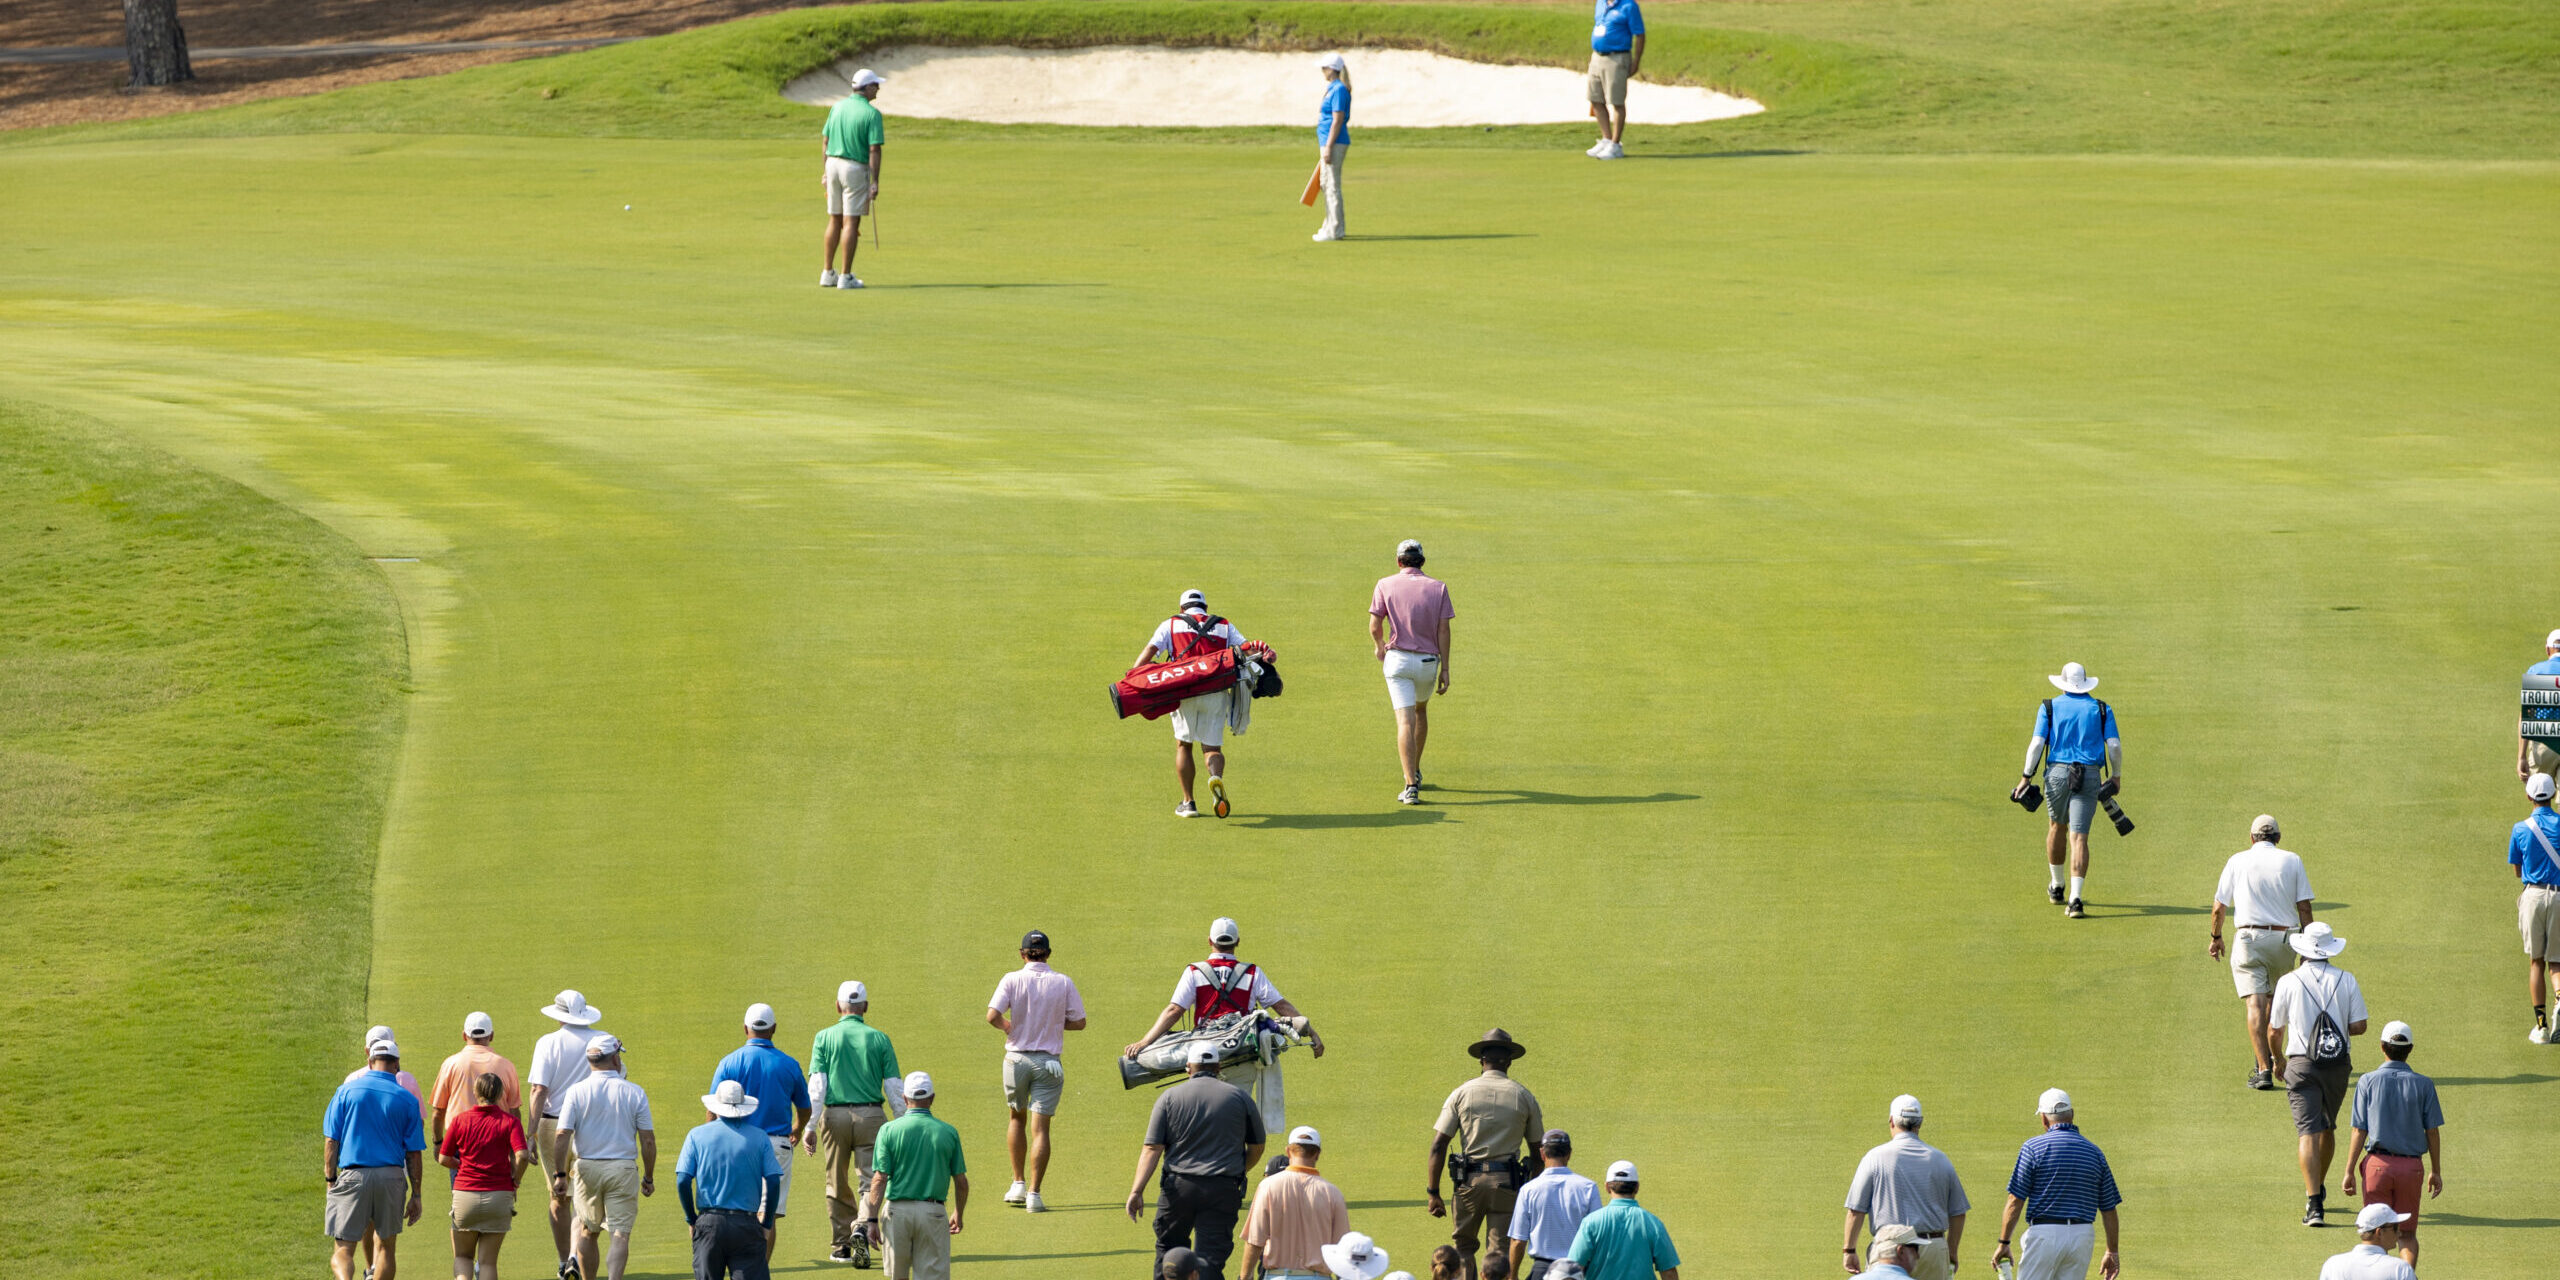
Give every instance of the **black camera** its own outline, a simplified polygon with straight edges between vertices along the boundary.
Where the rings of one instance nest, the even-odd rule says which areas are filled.
[[[2120,790],[2120,781],[2111,776],[2103,780],[2098,790],[2099,803],[2106,813],[2120,837],[2131,834],[2136,825],[2125,814],[2115,799]]]
[[[2012,802],[2018,804],[2031,815],[2043,805],[2043,794],[2041,789],[2032,779],[2022,778],[2009,797]]]

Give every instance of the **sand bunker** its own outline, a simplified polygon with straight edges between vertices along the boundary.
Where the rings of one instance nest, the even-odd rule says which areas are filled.
[[[1120,46],[1054,50],[996,47],[895,46],[798,77],[783,89],[794,102],[830,106],[848,93],[847,77],[866,64],[888,79],[879,104],[888,115],[990,122],[1114,126],[1314,125],[1322,84],[1314,53]],[[1483,64],[1411,50],[1347,50],[1355,91],[1354,128],[1564,123],[1588,120],[1584,75],[1563,68]],[[1641,83],[1630,85],[1628,108],[1634,124],[1661,125],[1729,119],[1761,112],[1761,103],[1699,88]]]

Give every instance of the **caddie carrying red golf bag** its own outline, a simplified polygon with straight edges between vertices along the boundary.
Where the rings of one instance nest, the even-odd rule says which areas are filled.
[[[1250,641],[1239,651],[1215,632],[1226,620],[1204,612],[1174,614],[1168,629],[1168,660],[1134,667],[1110,687],[1114,709],[1121,719],[1136,714],[1148,720],[1159,719],[1186,699],[1231,689],[1242,679],[1252,680],[1252,697],[1277,696],[1281,684],[1269,647]]]

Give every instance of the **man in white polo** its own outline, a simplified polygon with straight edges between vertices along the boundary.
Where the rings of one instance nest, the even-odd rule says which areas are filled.
[[[1888,1110],[1890,1140],[1869,1150],[1859,1163],[1845,1202],[1843,1269],[1852,1274],[1859,1272],[1857,1238],[1862,1218],[1873,1222],[1879,1246],[1896,1225],[1908,1233],[1918,1253],[1908,1271],[1919,1280],[1946,1280],[1956,1267],[1969,1201],[1948,1157],[1916,1136],[1924,1120],[1920,1099],[1906,1093],[1891,1100]]]
[[[1423,574],[1425,554],[1418,540],[1408,539],[1399,544],[1395,558],[1399,569],[1376,583],[1369,611],[1369,631],[1376,657],[1380,661],[1397,722],[1397,739],[1404,785],[1397,802],[1409,805],[1421,803],[1421,762],[1429,732],[1428,705],[1434,694],[1449,690],[1454,609],[1446,583]]]
[[[2276,819],[2262,813],[2250,826],[2251,847],[2229,857],[2220,875],[2212,907],[2208,956],[2219,960],[2226,954],[2225,931],[2227,922],[2233,930],[2227,949],[2234,982],[2241,1002],[2255,1066],[2245,1082],[2250,1089],[2270,1090],[2274,1087],[2267,1032],[2270,1003],[2276,982],[2295,967],[2290,935],[2312,921],[2313,893],[2301,858],[2275,843],[2282,837]]]
[[[2359,1214],[2356,1222],[2359,1244],[2348,1252],[2330,1257],[2323,1266],[2318,1280],[2416,1280],[2416,1273],[2410,1264],[2391,1252],[2399,1244],[2400,1224],[2409,1217],[2394,1210],[2388,1204],[2368,1204]]]
[[[1025,964],[1001,979],[989,1002],[985,1020],[1007,1037],[1001,1081],[1009,1115],[1007,1142],[1014,1180],[1003,1201],[1035,1213],[1046,1212],[1041,1190],[1051,1153],[1051,1123],[1063,1094],[1063,1033],[1086,1029],[1087,1016],[1074,980],[1048,966],[1052,943],[1044,931],[1034,929],[1023,935],[1018,952]]]
[[[857,72],[850,82],[852,93],[832,107],[822,128],[825,156],[823,184],[828,216],[820,287],[859,289],[866,287],[853,271],[862,217],[869,213],[879,185],[884,131],[882,115],[873,103],[885,81],[867,67]],[[842,270],[835,269],[839,246],[842,254]]]
[[[2355,976],[2330,962],[2347,947],[2325,922],[2313,921],[2291,937],[2289,943],[2305,962],[2279,980],[2271,1001],[2269,1035],[2271,1043],[2281,1034],[2288,1098],[2298,1133],[2298,1160],[2306,1189],[2305,1226],[2324,1226],[2325,1179],[2335,1153],[2337,1114],[2348,1096],[2352,1065],[2349,1040],[2367,1030],[2367,1007]]]
[[[536,1041],[525,1083],[534,1126],[532,1146],[537,1164],[551,1159],[560,1108],[567,1091],[588,1077],[587,1048],[604,1033],[594,1027],[601,1015],[577,989],[562,990],[540,1013],[561,1025]],[[561,1275],[568,1275],[573,1267],[571,1228],[576,1216],[565,1184],[556,1178],[550,1182],[549,1217]],[[566,1173],[566,1168],[553,1168],[552,1173]]]
[[[1194,744],[1204,752],[1215,817],[1226,818],[1231,810],[1223,778],[1225,759],[1223,740],[1232,691],[1223,690],[1184,699],[1170,714],[1176,745],[1175,771],[1183,797],[1175,812],[1177,817],[1195,817],[1199,813],[1194,798]],[[1197,654],[1242,647],[1247,641],[1229,620],[1209,613],[1203,592],[1196,589],[1182,592],[1176,614],[1159,624],[1133,666],[1144,666],[1158,661],[1177,662]]]
[[[551,1154],[554,1195],[566,1190],[574,1194],[579,1231],[575,1248],[582,1280],[623,1280],[640,1198],[654,1194],[654,1169],[657,1151],[646,1092],[623,1076],[622,1043],[610,1034],[598,1036],[587,1048],[588,1076],[564,1095]],[[600,1235],[612,1237],[599,1266],[598,1251]]]
[[[1256,965],[1239,961],[1235,953],[1241,932],[1235,919],[1222,917],[1212,922],[1209,938],[1212,951],[1207,960],[1187,965],[1178,979],[1168,1004],[1144,1038],[1125,1047],[1124,1056],[1133,1058],[1164,1036],[1177,1021],[1188,1014],[1195,1026],[1218,1017],[1267,1009],[1274,1017],[1303,1020],[1303,1016]],[[1284,1091],[1277,1060],[1267,1065],[1247,1062],[1224,1068],[1221,1078],[1252,1095],[1261,1113],[1266,1133],[1286,1133]],[[1326,1050],[1322,1038],[1308,1022],[1306,1032],[1313,1057],[1321,1058]]]

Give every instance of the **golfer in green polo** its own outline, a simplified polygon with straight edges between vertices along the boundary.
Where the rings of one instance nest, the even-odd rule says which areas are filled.
[[[882,1235],[889,1280],[949,1280],[951,1237],[961,1233],[969,1188],[961,1142],[955,1128],[932,1114],[934,1087],[929,1075],[921,1071],[908,1074],[902,1083],[907,1112],[880,1130],[865,1215]]]
[[[823,181],[828,213],[820,286],[855,290],[866,286],[853,272],[862,216],[868,213],[878,189],[884,131],[882,114],[873,104],[884,80],[868,68],[858,71],[851,81],[852,94],[833,106],[822,129],[826,155]],[[839,244],[842,248],[842,270],[835,269]]]

